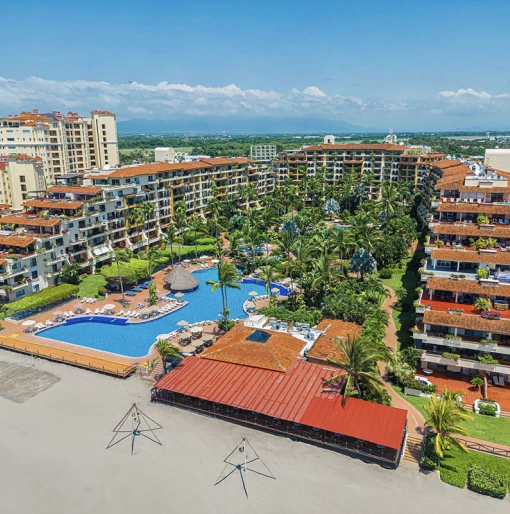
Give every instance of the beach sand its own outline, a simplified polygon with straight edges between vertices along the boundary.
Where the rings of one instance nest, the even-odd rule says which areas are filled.
[[[46,361],[37,361],[36,367],[55,374],[61,381],[20,405],[0,397],[0,512],[11,514],[33,512],[38,514],[127,513],[137,512],[200,513],[352,513],[429,513],[437,507],[450,514],[490,510],[492,514],[509,511],[510,500],[498,501],[440,483],[436,475],[421,475],[416,465],[405,463],[397,470],[392,471],[333,452],[167,406],[150,403],[150,383],[135,376],[125,381]],[[136,438],[134,455],[130,457],[130,440],[125,440],[109,449],[105,449],[112,436],[112,430],[133,403],[165,428],[156,432],[164,446],[159,446],[140,436]],[[253,473],[248,474],[248,499],[244,492],[239,474],[235,473],[218,485],[214,485],[224,466],[223,460],[245,436],[277,479],[275,480]],[[2,350],[1,361],[16,362],[21,356]]]

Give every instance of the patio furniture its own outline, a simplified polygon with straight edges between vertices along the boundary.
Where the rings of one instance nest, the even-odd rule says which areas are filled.
[[[204,345],[198,345],[195,349],[195,353],[201,353],[204,349]]]
[[[428,368],[424,368],[423,370],[422,368],[423,373],[427,375],[432,375],[433,371],[433,370]]]

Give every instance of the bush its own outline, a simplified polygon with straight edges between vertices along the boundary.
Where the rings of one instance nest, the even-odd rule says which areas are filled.
[[[123,283],[130,284],[134,284],[143,279],[149,276],[147,264],[147,260],[136,259],[132,258],[129,262],[120,262],[120,269]],[[108,282],[115,283],[119,283],[117,263],[102,267],[101,274],[106,278]]]
[[[307,323],[313,326],[319,323],[322,318],[321,312],[313,308],[302,308],[295,311],[288,310],[284,307],[271,307],[263,307],[258,310],[259,313],[271,318],[275,318],[282,321],[303,323]]]
[[[438,470],[438,456],[435,450],[434,445],[434,436],[430,433],[425,439],[424,444],[423,455],[420,464],[423,469],[430,470]]]
[[[497,407],[494,405],[490,405],[482,403],[480,404],[479,405],[479,413],[484,415],[491,416],[495,417],[497,412]]]
[[[469,472],[468,479],[468,485],[470,489],[476,492],[493,497],[502,499],[505,497],[508,490],[508,479],[505,475],[494,472],[495,471],[486,470],[479,466],[473,465]]]
[[[382,268],[378,273],[379,277],[382,279],[391,279],[393,275],[391,270],[388,268]]]
[[[105,295],[107,291],[105,287],[104,286],[100,286],[98,289],[98,294],[103,296]]]
[[[480,311],[485,311],[490,309],[490,304],[488,299],[484,298],[478,298],[475,303],[475,308]]]
[[[218,322],[218,326],[221,330],[225,330],[227,332],[232,329],[235,325],[235,321],[229,320],[228,320],[225,328],[225,322],[223,319]]]
[[[78,294],[79,288],[78,286],[69,284],[60,284],[60,285],[49,287],[40,291],[31,294],[19,300],[6,305],[4,308],[8,315],[20,312],[36,309],[59,302],[65,299]]]
[[[425,385],[421,382],[417,380],[412,376],[409,376],[402,381],[402,385],[405,387],[418,390],[426,394],[433,394],[437,392],[437,385]]]

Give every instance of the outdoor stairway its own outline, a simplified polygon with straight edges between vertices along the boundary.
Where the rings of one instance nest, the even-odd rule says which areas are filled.
[[[422,438],[416,437],[408,436],[405,449],[404,460],[411,462],[419,463],[421,455],[423,440]]]

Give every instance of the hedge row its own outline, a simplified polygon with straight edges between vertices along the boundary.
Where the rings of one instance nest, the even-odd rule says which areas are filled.
[[[487,470],[473,464],[468,476],[468,485],[470,489],[478,493],[501,499],[505,497],[508,490],[508,479],[506,475],[497,473],[493,471]]]
[[[8,315],[19,312],[23,312],[40,308],[59,302],[65,299],[78,294],[79,288],[78,286],[69,284],[60,284],[60,285],[48,287],[40,291],[31,294],[17,301],[11,303],[5,306],[5,309]]]
[[[434,444],[434,437],[429,434],[425,439],[422,459],[420,463],[421,467],[427,470],[438,470],[438,456],[435,449]]]

